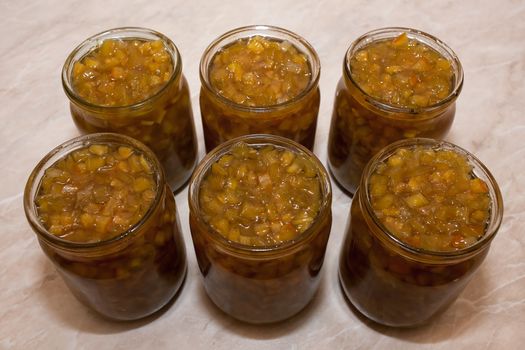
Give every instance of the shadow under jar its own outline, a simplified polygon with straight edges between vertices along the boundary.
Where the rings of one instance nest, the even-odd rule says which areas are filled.
[[[113,132],[130,136],[144,143],[154,151],[164,168],[167,181],[173,192],[184,185],[189,178],[197,160],[197,145],[188,84],[182,72],[182,61],[177,48],[169,38],[153,30],[142,28],[129,27],[108,30],[89,38],[74,49],[65,62],[62,73],[62,84],[69,99],[72,117],[79,130],[84,133]]]
[[[201,81],[200,102],[202,121],[206,148],[208,152],[223,142],[242,135],[251,134],[273,134],[289,138],[312,150],[314,145],[320,98],[318,85],[320,73],[320,62],[317,54],[311,45],[303,38],[287,30],[271,26],[256,25],[238,28],[226,33],[211,43],[204,53],[200,63],[200,77]]]
[[[419,137],[441,139],[448,133],[455,115],[455,103],[463,84],[463,72],[461,64],[455,53],[439,39],[418,30],[394,27],[374,30],[358,38],[350,47],[346,53],[343,65],[343,75],[337,86],[328,144],[328,162],[330,171],[337,182],[344,190],[353,195],[359,183],[363,169],[372,156],[388,144],[401,139]]]
[[[248,135],[225,142],[207,155],[197,167],[189,186],[190,227],[198,264],[203,277],[204,287],[209,297],[221,310],[239,320],[255,324],[281,321],[294,315],[304,308],[313,298],[319,286],[323,261],[331,226],[331,190],[328,174],[318,159],[304,147],[288,139],[271,135]]]
[[[483,164],[467,151],[447,142],[416,138],[397,142],[387,147],[374,156],[364,171],[360,186],[352,202],[350,216],[340,256],[339,276],[342,287],[350,302],[364,315],[374,321],[388,326],[401,327],[417,326],[429,321],[455,301],[485,258],[501,223],[503,212],[502,197],[497,183]]]
[[[145,317],[160,309],[170,301],[181,287],[186,273],[186,253],[175,205],[174,197],[165,180],[161,165],[150,149],[133,139],[119,134],[102,133],[82,136],[63,143],[43,158],[30,175],[24,192],[24,209],[29,223],[36,234],[41,248],[54,265],[73,294],[83,303],[107,318],[118,320],[132,320]]]

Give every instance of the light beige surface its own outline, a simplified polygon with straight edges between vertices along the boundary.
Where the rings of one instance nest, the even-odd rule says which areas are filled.
[[[0,56],[0,138],[2,142],[0,153],[0,215],[2,236],[0,242],[0,348],[33,349],[86,348],[159,349],[166,348],[189,349],[408,349],[412,348],[463,349],[469,348],[518,349],[525,345],[525,236],[522,231],[525,215],[525,2],[515,0],[487,1],[309,1],[293,0],[269,1],[199,1],[195,0],[125,1],[3,0],[0,4],[1,21]],[[226,317],[214,307],[204,294],[189,233],[186,189],[176,197],[188,250],[189,273],[182,292],[171,307],[153,319],[130,323],[113,323],[103,320],[82,306],[74,299],[41,251],[23,214],[22,191],[30,171],[51,148],[76,135],[77,131],[69,115],[67,99],[61,87],[60,72],[65,58],[75,46],[90,35],[118,26],[146,26],[165,33],[175,42],[182,54],[185,74],[189,81],[201,155],[204,151],[198,101],[198,63],[203,50],[215,37],[232,28],[249,24],[273,24],[295,31],[309,40],[318,52],[322,63],[321,84],[322,99],[315,152],[326,164],[326,145],[335,87],[341,75],[342,58],[351,41],[367,31],[384,26],[410,26],[434,34],[450,45],[458,54],[465,70],[465,85],[458,100],[456,119],[447,139],[475,153],[492,171],[500,185],[505,201],[504,221],[485,262],[458,301],[444,314],[427,327],[402,331],[375,326],[357,317],[346,304],[337,280],[337,258],[351,200],[334,186],[334,222],[325,262],[321,289],[312,304],[298,316],[284,323],[267,327],[246,326]]]

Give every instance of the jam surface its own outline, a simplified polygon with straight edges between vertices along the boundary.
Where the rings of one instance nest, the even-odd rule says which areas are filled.
[[[142,154],[128,147],[109,144],[94,144],[73,151],[47,169],[41,181],[39,190],[35,200],[40,220],[50,233],[70,241],[91,243],[110,239],[124,232],[138,222],[151,206],[156,194],[156,182],[150,162]]]
[[[360,49],[350,60],[351,75],[357,85],[369,95],[383,102],[397,107],[416,108],[422,108],[436,104],[447,97],[452,92],[454,75],[450,61],[435,50],[420,41],[409,38],[405,32],[393,39],[387,39],[374,42]]]
[[[310,66],[307,57],[289,42],[285,40],[280,41],[260,36],[255,36],[248,38],[242,38],[232,44],[221,49],[214,57],[210,69],[210,82],[219,94],[238,104],[255,107],[269,106],[283,103],[292,99],[301,93],[309,84],[311,77]]]
[[[143,101],[154,95],[164,87],[171,77],[173,72],[173,65],[171,57],[164,44],[161,40],[108,39],[107,39],[95,49],[74,64],[72,74],[72,80],[74,89],[78,95],[93,104],[101,106],[129,106]]]
[[[213,164],[201,184],[199,199],[204,218],[212,227],[229,240],[252,246],[269,246],[292,240],[308,229],[316,218],[322,201],[320,182],[315,165],[304,155],[271,145],[256,147],[240,142],[232,147],[230,151]]]
[[[474,244],[483,236],[489,219],[491,202],[487,184],[472,173],[472,166],[464,155],[449,149],[436,149],[426,146],[417,146],[409,148],[401,148],[378,166],[370,177],[369,190],[372,208],[379,221],[394,235],[402,241],[414,247],[432,251],[450,251],[462,249]]]

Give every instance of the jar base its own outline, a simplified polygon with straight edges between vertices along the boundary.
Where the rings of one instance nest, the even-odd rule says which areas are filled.
[[[187,263],[184,269],[179,286],[175,290],[173,294],[167,302],[158,308],[146,314],[141,316],[128,318],[114,317],[109,316],[102,313],[92,307],[84,302],[80,299],[73,293],[77,300],[78,300],[85,306],[99,316],[106,320],[114,322],[120,322],[124,323],[139,322],[146,324],[151,322],[162,316],[176,301],[182,292],[187,276],[187,269]]]
[[[414,323],[406,324],[395,324],[382,321],[369,316],[351,301],[350,293],[346,290],[344,282],[340,270],[338,274],[339,285],[345,300],[349,308],[359,320],[373,328],[382,327],[394,328],[401,329],[412,329],[424,327],[428,325],[436,316],[448,309],[448,306],[441,311],[434,315],[430,318],[423,321]]]
[[[226,310],[220,307],[212,298],[206,291],[205,288],[203,288],[207,298],[210,300],[214,308],[218,309],[222,313],[228,317],[240,322],[250,325],[260,325],[264,326],[268,325],[273,325],[285,322],[289,322],[290,319],[297,317],[303,313],[307,312],[314,302],[318,291],[316,291],[313,297],[303,306],[288,315],[282,317],[270,318],[263,320],[255,320],[243,317],[240,315],[234,315]]]

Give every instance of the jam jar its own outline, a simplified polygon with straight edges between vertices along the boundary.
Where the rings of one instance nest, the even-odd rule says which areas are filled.
[[[208,154],[197,167],[189,186],[190,227],[198,264],[203,278],[204,287],[211,300],[226,313],[237,319],[251,323],[267,323],[280,321],[290,317],[302,310],[313,298],[319,286],[322,266],[331,227],[331,189],[327,172],[317,158],[304,147],[286,138],[273,135],[247,135],[225,142]]]
[[[124,135],[108,133],[99,133],[81,136],[61,144],[44,157],[30,175],[24,192],[24,209],[29,223],[36,234],[40,246],[77,299],[107,318],[118,320],[134,320],[150,315],[165,306],[176,294],[181,287],[186,273],[186,254],[173,194],[166,182],[161,165],[151,150],[141,143]]]
[[[352,43],[346,53],[343,64],[343,75],[337,86],[328,143],[328,166],[335,180],[345,191],[352,195],[359,184],[364,167],[374,154],[387,145],[401,139],[417,137],[441,139],[446,135],[452,124],[455,113],[455,102],[462,88],[463,82],[463,72],[461,64],[455,53],[442,41],[428,34],[414,29],[393,27],[375,30],[365,34]]]
[[[313,47],[303,38],[287,30],[273,26],[255,25],[235,29],[224,34],[212,42],[205,51],[200,62],[200,77],[201,81],[200,104],[205,143],[208,152],[224,141],[246,134],[274,134],[289,138],[312,150],[314,144],[320,99],[319,83],[320,71],[320,63],[319,58]]]
[[[394,142],[375,155],[365,168],[360,185],[352,201],[349,220],[340,255],[339,276],[342,287],[347,297],[357,310],[375,322],[396,327],[409,327],[426,323],[453,303],[467,285],[485,258],[502,221],[503,205],[501,194],[497,183],[485,166],[470,153],[450,143],[428,139],[415,138]]]

